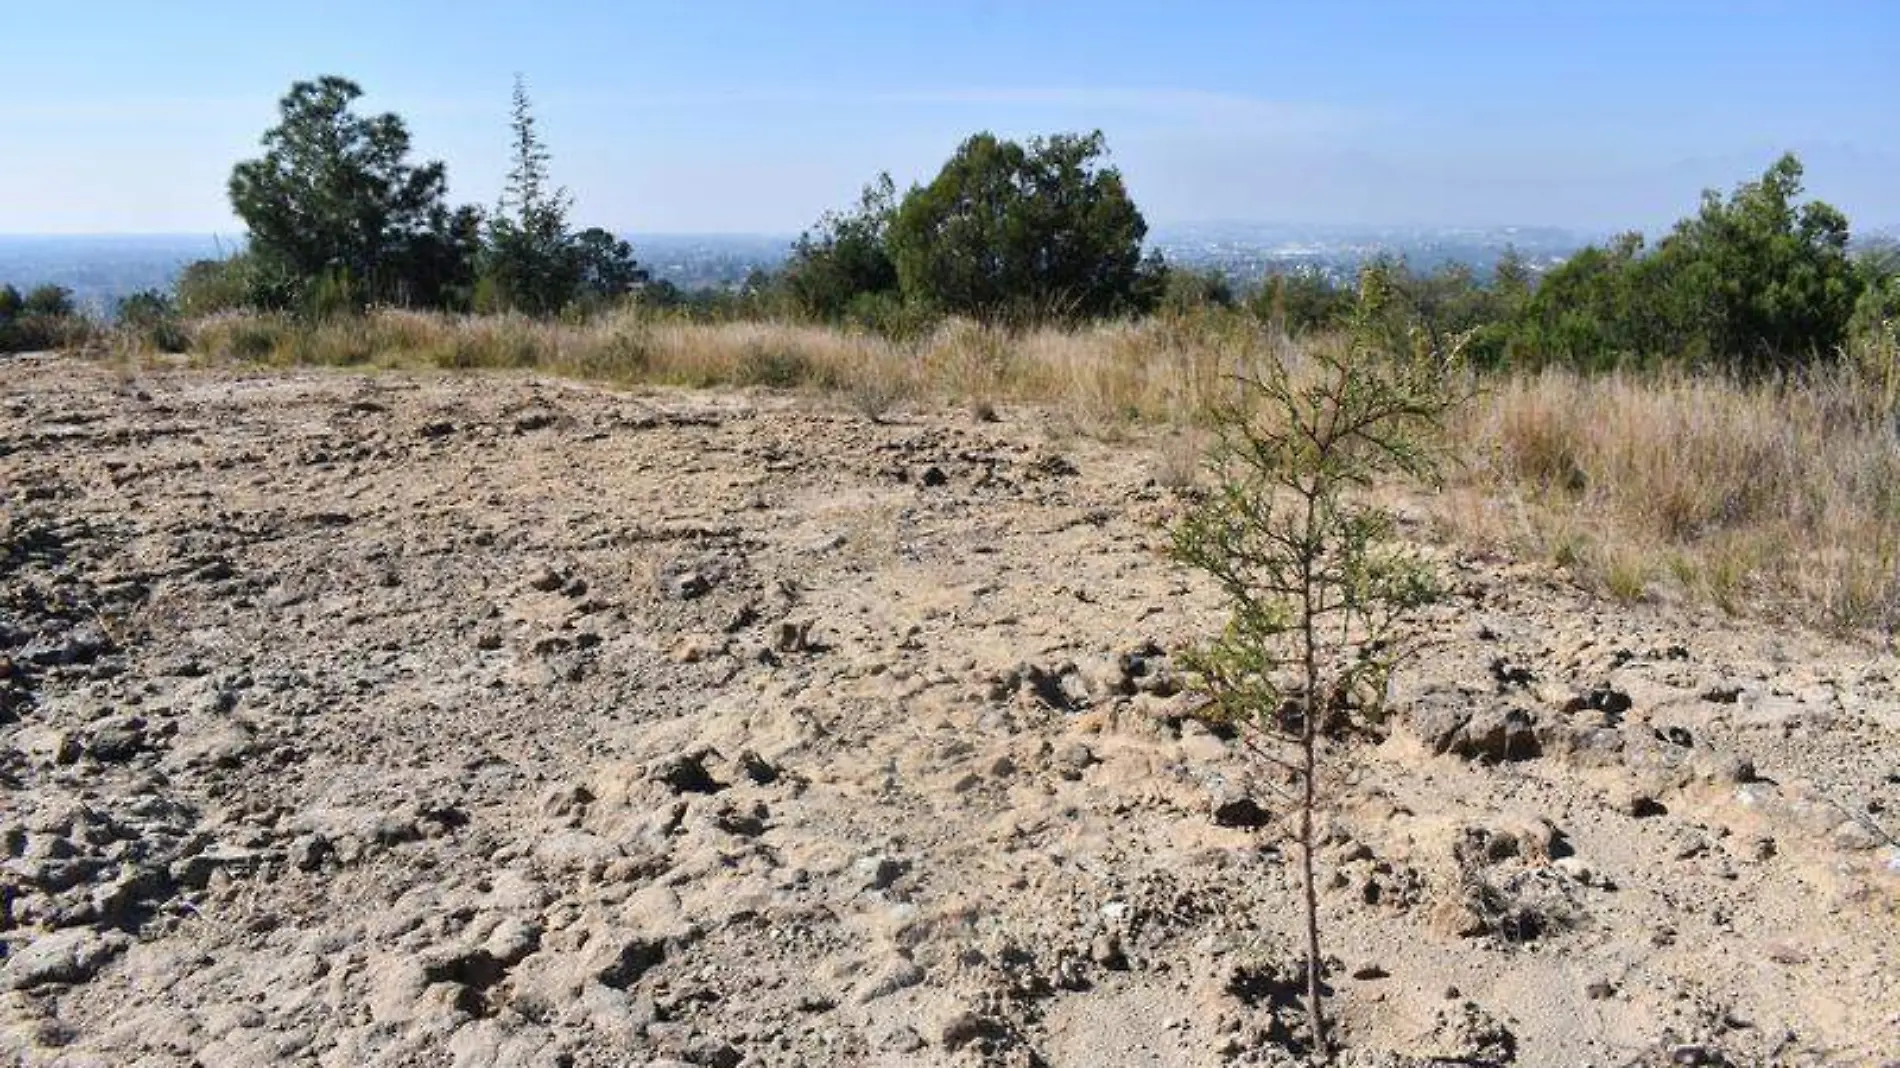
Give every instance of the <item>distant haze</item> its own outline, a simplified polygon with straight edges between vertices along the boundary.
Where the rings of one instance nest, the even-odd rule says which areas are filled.
[[[1553,228],[1435,228],[1213,223],[1155,227],[1147,244],[1173,264],[1218,272],[1245,286],[1272,271],[1315,271],[1340,281],[1372,256],[1396,256],[1423,270],[1454,261],[1486,274],[1507,248],[1515,251],[1534,269],[1549,267],[1580,247],[1587,235]],[[110,312],[121,298],[146,289],[169,290],[184,266],[193,260],[223,256],[242,248],[242,238],[211,235],[0,235],[0,281],[23,287],[48,282],[71,289],[81,305],[94,312]],[[754,270],[777,268],[787,256],[793,235],[645,234],[627,234],[638,259],[653,275],[687,289],[740,287]]]
[[[275,102],[293,80],[337,72],[364,84],[363,108],[406,117],[420,157],[447,161],[455,199],[492,205],[506,169],[507,98],[513,73],[525,73],[558,180],[575,193],[577,223],[640,233],[796,233],[884,169],[904,184],[928,178],[967,133],[986,128],[1010,136],[1101,127],[1148,219],[1160,225],[1220,220],[1363,225],[1551,225],[1589,232],[1659,228],[1692,209],[1702,188],[1729,189],[1792,149],[1807,162],[1810,188],[1864,227],[1900,224],[1899,4],[1821,0],[1799,5],[1693,1],[1556,5],[1486,2],[1450,5],[1071,2],[880,2],[474,5],[434,0],[286,5],[101,0],[78,18],[8,19],[0,48],[0,233],[235,232],[224,181],[275,118]]]

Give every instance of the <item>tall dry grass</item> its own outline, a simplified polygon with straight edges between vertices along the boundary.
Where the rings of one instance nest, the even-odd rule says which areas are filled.
[[[1900,622],[1900,416],[1879,383],[1842,368],[1794,381],[1749,384],[1705,376],[1589,377],[1561,371],[1489,381],[1451,429],[1464,506],[1447,509],[1457,533],[1538,551],[1616,597],[1631,598],[1678,592],[1706,598],[1731,611],[1772,609],[1840,628],[1872,627],[1891,634]]]
[[[1095,429],[1120,422],[1192,421],[1223,362],[1250,358],[1253,334],[1240,316],[1150,320],[1015,332],[954,319],[925,336],[907,341],[820,325],[769,321],[702,323],[626,311],[575,324],[506,316],[453,316],[435,313],[384,310],[312,324],[281,315],[223,314],[198,321],[193,330],[195,352],[211,360],[290,365],[527,369],[620,383],[803,388],[840,392],[865,409],[882,411],[912,398],[995,403],[1059,400],[1083,423]]]
[[[1545,557],[1619,599],[1687,594],[1735,611],[1789,612],[1842,629],[1900,627],[1900,442],[1893,379],[1851,367],[1801,381],[1749,384],[1704,376],[1585,376],[1560,370],[1480,380],[1447,427],[1456,463],[1437,510],[1449,536]],[[1297,364],[1312,345],[1345,345],[1339,337],[1289,344],[1244,315],[1210,312],[1073,328],[1011,332],[955,320],[908,342],[823,326],[777,322],[693,323],[627,310],[580,324],[394,311],[312,325],[270,316],[226,315],[195,323],[196,348],[203,358],[267,363],[536,370],[609,382],[753,386],[834,391],[874,418],[908,402],[1040,403],[1084,432],[1108,437],[1137,422],[1197,426],[1234,372],[1271,359]]]

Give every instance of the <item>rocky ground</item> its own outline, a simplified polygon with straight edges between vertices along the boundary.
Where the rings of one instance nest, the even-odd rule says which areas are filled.
[[[30,1065],[1291,1064],[1303,1043],[1295,872],[1272,767],[1194,718],[1176,654],[1218,621],[1210,591],[1164,556],[1165,525],[1185,504],[1156,441],[1078,438],[1045,412],[904,411],[882,424],[832,402],[759,393],[623,392],[524,378],[126,370],[41,356],[0,362],[0,1057]],[[1430,617],[1431,647],[1397,679],[1386,735],[1332,753],[1323,865],[1327,976],[1350,1064],[1882,1064],[1900,1048],[1900,668],[1892,653],[1773,624],[1590,600],[1545,569],[1439,549],[1452,594]]]

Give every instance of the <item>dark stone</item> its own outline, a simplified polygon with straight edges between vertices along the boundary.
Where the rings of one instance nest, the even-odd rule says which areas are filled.
[[[666,954],[665,942],[646,938],[633,938],[625,944],[612,962],[595,976],[603,985],[616,989],[625,990],[637,983],[646,973],[663,962]]]
[[[715,753],[709,748],[679,754],[657,763],[648,769],[649,777],[664,783],[676,793],[690,793],[713,794],[725,789],[726,785],[715,780],[706,767],[704,761]]]
[[[1272,814],[1248,796],[1243,795],[1238,797],[1222,799],[1215,804],[1211,813],[1214,823],[1219,826],[1235,828],[1256,829],[1264,826],[1272,820]]]

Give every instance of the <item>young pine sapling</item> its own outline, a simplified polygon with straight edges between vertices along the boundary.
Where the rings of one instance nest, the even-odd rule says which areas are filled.
[[[1211,461],[1217,480],[1208,498],[1175,528],[1175,557],[1213,577],[1231,614],[1221,634],[1192,655],[1189,669],[1217,715],[1258,738],[1292,744],[1291,758],[1276,761],[1293,776],[1306,938],[1306,1005],[1312,1053],[1323,1061],[1331,1051],[1323,1006],[1317,882],[1315,870],[1316,814],[1324,803],[1322,760],[1372,706],[1359,695],[1380,692],[1407,638],[1409,618],[1436,593],[1431,571],[1417,556],[1394,543],[1392,515],[1371,500],[1375,481],[1398,477],[1432,481],[1436,472],[1435,432],[1451,403],[1445,385],[1448,361],[1438,352],[1387,353],[1357,330],[1349,343],[1311,348],[1311,366],[1292,370],[1276,359],[1237,377],[1238,399],[1214,410],[1219,437]],[[1362,324],[1381,302],[1381,277],[1371,272],[1362,280],[1359,309]]]

